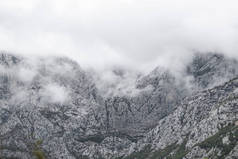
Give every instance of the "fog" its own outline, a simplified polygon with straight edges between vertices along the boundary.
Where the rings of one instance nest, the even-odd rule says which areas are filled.
[[[53,83],[52,85],[52,83],[45,86],[45,87],[40,93],[45,99],[43,100],[49,101],[53,103],[59,103],[61,104],[65,102],[66,100],[67,102],[68,97],[68,93],[64,87],[58,85]]]
[[[184,64],[188,62],[193,52],[218,52],[233,57],[237,57],[238,28],[238,13],[237,6],[238,2],[234,0],[212,0],[208,1],[204,0],[121,0],[114,1],[106,0],[35,0],[11,0],[7,1],[0,1],[0,50],[22,55],[37,56],[52,56],[56,55],[69,57],[77,61],[83,68],[92,68],[98,70],[102,70],[107,69],[113,66],[119,66],[132,69],[146,71],[150,70],[159,65],[175,70],[183,68]]]

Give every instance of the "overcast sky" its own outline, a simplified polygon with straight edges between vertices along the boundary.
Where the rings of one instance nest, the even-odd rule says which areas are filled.
[[[142,69],[151,67],[159,64],[168,66],[177,61],[185,61],[193,51],[207,52],[212,51],[221,52],[231,56],[238,55],[238,0],[0,0],[0,49],[11,52],[20,54],[39,55],[65,55],[75,59],[84,67],[104,68],[113,65],[122,65],[128,67]]]

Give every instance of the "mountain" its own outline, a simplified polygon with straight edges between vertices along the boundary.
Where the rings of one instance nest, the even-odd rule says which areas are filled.
[[[238,75],[237,62],[235,59],[228,58],[223,55],[219,54],[215,54],[211,53],[203,54],[195,53],[197,54],[194,54],[193,60],[189,63],[186,70],[187,74],[192,76],[194,85],[200,89],[200,90],[205,89],[211,88],[215,86],[223,83],[234,77],[234,75]]]
[[[170,158],[174,159],[181,158],[197,159],[210,158],[214,159],[229,158],[237,158],[238,148],[238,107],[237,103],[238,97],[238,78],[235,78],[222,85],[206,90],[202,91],[191,97],[186,97],[173,113],[167,116],[158,122],[157,126],[150,131],[143,139],[139,140],[136,144],[131,146],[128,156],[124,157],[127,159],[138,158],[148,159],[159,158]]]
[[[128,75],[133,74],[125,70],[114,70],[110,73],[118,80],[110,85],[102,85],[103,81],[92,72],[84,71],[76,62],[64,57],[30,58],[1,53],[0,59],[0,158],[37,159],[47,158],[52,159],[120,159],[185,158],[233,158],[238,156],[237,133],[237,112],[238,62],[219,54],[195,54],[191,61],[182,74],[183,78],[179,77],[169,70],[158,67],[146,75],[142,74],[137,74],[128,80]]]

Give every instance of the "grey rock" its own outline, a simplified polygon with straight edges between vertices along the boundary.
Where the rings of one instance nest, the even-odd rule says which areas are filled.
[[[47,158],[57,159],[61,158],[68,159],[107,159],[129,157],[143,151],[148,144],[151,148],[143,158],[149,158],[154,155],[160,156],[163,149],[168,151],[165,157],[173,156],[180,152],[183,158],[200,158],[211,157],[215,158],[224,157],[237,157],[237,138],[235,134],[237,129],[235,125],[238,120],[237,92],[238,88],[237,70],[238,62],[220,55],[213,54],[205,55],[197,54],[184,72],[187,76],[192,77],[188,88],[186,81],[177,77],[168,70],[158,67],[148,74],[137,76],[135,84],[136,93],[132,95],[122,94],[112,94],[112,96],[103,96],[91,74],[82,70],[76,62],[63,57],[56,57],[35,59],[34,64],[25,58],[7,54],[0,54],[0,65],[3,70],[0,74],[0,158],[17,158],[24,159],[37,158],[36,153],[40,153]],[[220,148],[216,145],[204,146],[211,137],[223,144]],[[125,78],[122,70],[113,72],[121,78]],[[225,145],[230,148],[224,150]]]

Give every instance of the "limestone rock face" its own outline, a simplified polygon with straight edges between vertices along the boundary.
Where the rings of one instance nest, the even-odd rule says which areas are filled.
[[[223,55],[217,54],[207,53],[209,54],[195,54],[193,59],[187,67],[187,73],[193,77],[193,81],[194,85],[192,86],[195,86],[201,90],[211,88],[217,85],[219,85],[227,81],[232,78],[236,75],[238,74],[237,64],[238,66],[238,64],[236,60],[225,57]]]
[[[140,153],[144,148],[144,147],[149,145],[151,148],[151,154],[158,152],[167,151],[167,154],[163,157],[174,157],[179,154],[183,158],[206,158],[204,157],[213,158],[223,158],[230,155],[228,153],[236,152],[236,148],[238,136],[238,128],[235,122],[238,116],[237,94],[236,92],[238,79],[236,78],[220,86],[200,92],[193,96],[185,98],[173,113],[160,120],[157,126],[148,133],[146,135],[143,139],[139,140],[136,144],[131,147],[128,158],[132,158],[129,156],[134,153]],[[168,146],[175,145],[173,149],[168,150]],[[147,155],[146,158],[152,158],[153,155]],[[180,149],[183,149],[183,153],[179,152]]]
[[[238,63],[234,60],[215,54],[196,54],[183,73],[191,79],[188,83],[168,70],[158,67],[148,74],[137,76],[132,89],[137,93],[115,93],[110,96],[104,96],[91,74],[81,68],[76,62],[64,57],[34,58],[29,58],[6,54],[1,54],[0,59],[0,158],[10,158],[29,159],[42,157],[52,159],[121,159],[184,158],[188,159],[199,158],[232,158],[237,157],[237,148],[238,132],[237,128],[238,114],[238,82],[237,75]],[[118,76],[123,77],[123,71],[113,71]]]

